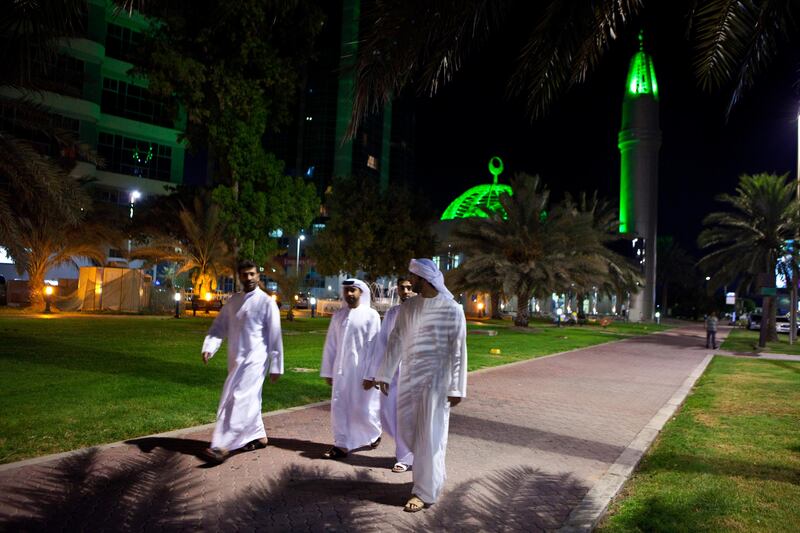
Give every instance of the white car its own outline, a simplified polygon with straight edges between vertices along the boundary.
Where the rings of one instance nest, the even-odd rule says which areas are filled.
[[[790,319],[786,317],[776,317],[776,329],[777,333],[783,333],[788,334],[790,331]]]

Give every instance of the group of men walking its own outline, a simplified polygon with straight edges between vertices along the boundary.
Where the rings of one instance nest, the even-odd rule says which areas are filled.
[[[322,456],[336,461],[361,448],[379,446],[384,430],[396,442],[394,473],[412,471],[414,486],[404,509],[413,513],[435,503],[442,490],[446,476],[445,461],[450,408],[466,396],[467,367],[466,324],[463,310],[445,286],[442,273],[431,259],[411,259],[408,277],[398,279],[398,293],[401,303],[389,309],[381,323],[379,314],[372,307],[369,287],[359,279],[347,279],[342,283],[343,305],[332,317],[325,341],[320,374],[332,388],[331,413],[333,444]],[[240,264],[238,273],[244,291],[233,295],[213,322],[203,345],[203,359],[206,363],[219,348],[224,338],[228,337],[228,372],[217,414],[217,422],[207,456],[210,461],[222,463],[235,449],[249,450],[266,447],[268,441],[261,414],[262,387],[268,373],[273,384],[283,372],[283,351],[278,307],[273,300],[258,288],[258,272],[255,264],[248,261]]]

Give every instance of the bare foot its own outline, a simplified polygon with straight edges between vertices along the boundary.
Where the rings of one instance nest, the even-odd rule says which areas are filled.
[[[404,511],[409,512],[416,512],[420,511],[425,508],[426,505],[421,499],[414,495],[407,501],[404,507]]]

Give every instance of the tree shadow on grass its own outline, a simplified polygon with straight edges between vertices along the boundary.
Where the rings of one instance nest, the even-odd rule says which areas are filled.
[[[800,469],[784,464],[771,464],[730,459],[714,458],[684,454],[662,452],[655,455],[647,462],[646,467],[647,471],[683,472],[733,477],[740,477],[770,481],[784,482],[800,486]]]
[[[627,506],[623,505],[616,513],[605,520],[611,530],[661,532],[672,531],[703,531],[733,529],[735,525],[726,519],[736,513],[737,504],[730,493],[715,488],[702,490],[692,494],[678,495],[672,492],[656,496],[651,496],[641,501],[632,499]]]

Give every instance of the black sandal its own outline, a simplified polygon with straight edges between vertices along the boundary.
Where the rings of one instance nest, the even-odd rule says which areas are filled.
[[[322,455],[326,459],[338,459],[346,457],[348,453],[341,449],[337,447],[333,446],[327,451]]]
[[[262,439],[256,439],[252,441],[245,445],[242,449],[245,451],[253,451],[257,449],[262,449],[267,447],[268,441],[266,438]]]
[[[380,445],[382,437],[378,437],[374,442],[370,443],[370,447],[373,449],[377,448]]]

